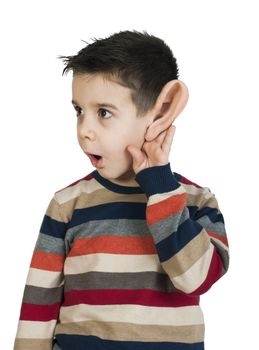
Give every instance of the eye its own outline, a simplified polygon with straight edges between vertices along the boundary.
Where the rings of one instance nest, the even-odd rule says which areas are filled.
[[[111,114],[112,114],[112,113],[105,109],[101,108],[98,110],[101,111],[107,112]],[[103,118],[104,119],[109,119],[110,117],[106,118]],[[104,113],[102,113],[102,117],[104,116]]]
[[[105,117],[106,112],[111,113],[109,114],[113,114],[111,112],[105,109],[101,108],[97,111],[100,112],[98,111],[102,111],[101,116],[101,118],[105,119],[109,119],[111,117],[107,116],[109,117]],[[78,106],[74,106],[75,109],[77,113],[76,114],[77,117],[81,116],[81,113],[82,109]]]
[[[75,109],[77,113],[76,116],[79,117],[80,112],[78,112],[83,110],[78,106],[74,106]]]

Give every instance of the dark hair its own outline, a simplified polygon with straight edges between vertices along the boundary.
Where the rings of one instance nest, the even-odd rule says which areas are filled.
[[[171,80],[178,79],[178,66],[171,50],[167,44],[161,39],[149,34],[145,31],[142,33],[134,30],[130,31],[126,30],[114,34],[104,39],[100,39],[90,44],[86,42],[88,45],[79,51],[77,55],[71,56],[59,56],[66,65],[61,75],[70,70],[73,70],[73,75],[90,74],[101,74],[104,78],[115,81],[121,85],[131,89],[131,98],[136,107],[138,116],[142,116],[153,107],[161,90],[166,83]]]

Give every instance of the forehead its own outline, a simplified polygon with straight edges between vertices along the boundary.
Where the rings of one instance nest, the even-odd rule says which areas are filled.
[[[110,103],[120,106],[133,104],[131,97],[131,90],[128,88],[119,84],[118,82],[106,78],[100,74],[78,74],[73,76],[72,85],[72,90],[73,100],[82,103],[99,102],[103,100]]]

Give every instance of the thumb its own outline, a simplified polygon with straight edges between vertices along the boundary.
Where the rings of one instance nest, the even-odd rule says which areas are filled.
[[[130,153],[133,159],[133,162],[137,164],[138,165],[143,162],[144,158],[144,157],[142,153],[136,146],[132,145],[131,145],[127,147],[128,152]]]

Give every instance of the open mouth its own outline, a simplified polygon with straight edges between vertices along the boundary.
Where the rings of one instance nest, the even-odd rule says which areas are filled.
[[[93,165],[93,166],[98,167],[96,168],[102,167],[103,163],[102,165],[103,161],[103,157],[95,154],[88,154],[89,157]]]
[[[93,157],[98,160],[102,158],[103,157],[98,155],[92,154]]]

